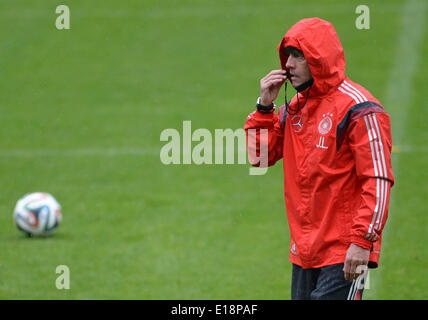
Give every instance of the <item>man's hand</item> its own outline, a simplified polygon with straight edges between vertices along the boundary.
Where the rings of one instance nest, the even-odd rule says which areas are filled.
[[[363,273],[364,270],[361,270],[361,273],[357,273],[357,267],[362,265],[367,266],[370,254],[370,250],[362,248],[358,246],[353,243],[352,242],[347,252],[344,264],[344,269],[343,269],[345,276],[345,280],[355,280],[359,275]]]
[[[285,75],[286,70],[273,70],[260,80],[260,90],[261,104],[264,106],[269,106],[277,97],[279,93],[281,86],[283,85],[287,78]]]

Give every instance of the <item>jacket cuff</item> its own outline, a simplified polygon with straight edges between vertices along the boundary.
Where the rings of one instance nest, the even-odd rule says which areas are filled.
[[[256,109],[253,113],[253,114],[258,116],[256,117],[259,119],[271,120],[276,113],[274,111],[275,109],[272,110],[268,112],[260,112],[260,111]]]
[[[262,108],[258,106],[256,108],[258,109],[256,109],[258,113],[263,114],[270,114],[274,113],[275,109],[276,111],[276,107],[274,104],[273,107],[269,109],[270,108]]]
[[[262,114],[270,113],[274,110],[276,109],[276,105],[272,102],[269,106],[265,106],[261,104],[261,98],[260,96],[257,100],[257,102],[256,107],[258,112]]]
[[[373,244],[373,242],[364,238],[357,236],[352,236],[351,238],[351,242],[358,246],[368,250],[370,250]]]

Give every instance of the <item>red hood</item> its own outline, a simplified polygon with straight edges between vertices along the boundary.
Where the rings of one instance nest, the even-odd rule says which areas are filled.
[[[285,35],[278,47],[279,54],[282,68],[286,71],[286,62],[288,58],[284,53],[284,48],[288,46],[294,47],[302,51],[305,57],[312,74],[314,82],[310,92],[311,97],[325,94],[331,89],[339,85],[345,78],[345,58],[343,48],[336,32],[332,24],[327,21],[317,18],[308,18],[300,21],[293,25]]]

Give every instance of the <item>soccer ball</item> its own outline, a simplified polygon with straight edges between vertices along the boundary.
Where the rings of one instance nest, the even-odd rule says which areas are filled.
[[[13,214],[15,223],[19,229],[28,236],[48,236],[53,234],[62,220],[61,207],[55,198],[50,193],[36,192],[27,194],[17,201]]]

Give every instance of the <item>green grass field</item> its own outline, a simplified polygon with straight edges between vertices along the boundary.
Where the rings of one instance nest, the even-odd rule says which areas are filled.
[[[396,184],[393,188],[389,220],[385,228],[380,268],[370,272],[370,289],[365,291],[365,299],[428,299],[428,282],[425,272],[428,262],[427,169],[428,111],[425,100],[428,45],[427,23],[417,35],[403,34],[403,22],[412,31],[426,21],[425,1],[370,1],[370,30],[358,30],[355,25],[357,1],[350,1],[218,0],[110,1],[6,0],[0,2],[0,288],[0,299],[290,299],[291,267],[288,260],[289,234],[283,197],[282,162],[262,176],[249,176],[249,164],[221,165],[163,165],[158,155],[165,142],[160,141],[160,133],[168,127],[180,131],[185,120],[192,120],[192,129],[242,128],[247,115],[252,111],[259,93],[259,79],[280,65],[276,47],[288,28],[302,18],[316,16],[333,22],[344,47],[347,61],[346,75],[367,87],[384,105],[391,116],[394,144],[399,152],[394,153]],[[16,229],[12,217],[15,202],[27,192],[44,191],[53,194],[63,206],[63,223],[53,237],[45,239],[27,238]],[[68,4],[71,12],[71,30],[57,30],[55,7]],[[67,265],[70,270],[70,290],[58,290],[55,285],[57,265]],[[396,69],[404,74],[404,84],[394,88]],[[409,40],[415,47],[400,48],[400,37]],[[417,18],[405,11],[406,6],[418,13]],[[282,90],[277,104],[282,104]],[[410,71],[408,58],[414,65]]]

